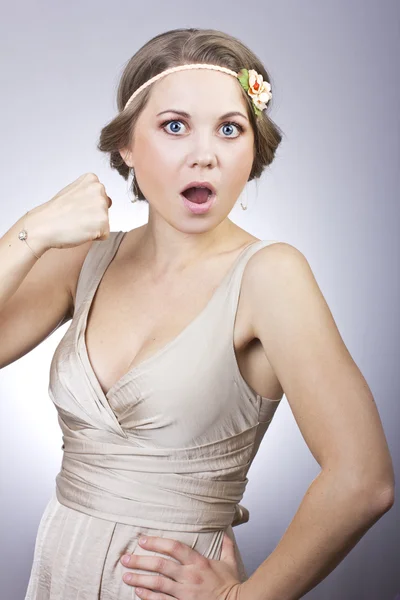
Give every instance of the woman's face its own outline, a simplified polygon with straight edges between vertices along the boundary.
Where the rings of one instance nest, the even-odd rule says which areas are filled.
[[[247,116],[246,105],[239,82],[231,75],[216,71],[195,69],[169,74],[153,84],[148,103],[138,118],[130,147],[119,150],[121,155],[129,166],[134,168],[136,180],[148,202],[153,217],[157,214],[179,230],[189,232],[198,232],[212,229],[228,216],[248,180],[254,157],[254,134]],[[195,214],[187,207],[181,194],[182,189],[192,181],[209,181],[216,190],[216,199],[211,208],[203,214]],[[241,114],[223,116],[234,111]],[[183,115],[176,111],[188,113]]]

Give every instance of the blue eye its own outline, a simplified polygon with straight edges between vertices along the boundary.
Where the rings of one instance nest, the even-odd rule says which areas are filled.
[[[162,124],[163,129],[164,128],[168,125],[172,123],[174,124],[181,123],[181,121],[175,120],[169,120],[171,121],[166,121],[166,122]],[[176,127],[174,133],[179,133],[179,130],[177,130]]]
[[[234,136],[230,135],[224,136],[223,137],[231,138],[229,137],[237,138],[244,131],[244,127],[237,123],[232,121],[227,122],[223,123],[221,127],[226,127],[231,128],[231,132],[232,130],[232,126],[237,128],[240,133],[239,134],[239,135]],[[166,127],[171,124],[174,124],[174,130],[172,131],[166,131],[166,133],[171,133],[175,135],[179,133],[179,128],[176,128],[176,124],[184,122],[180,120],[169,120],[167,121],[166,121],[161,124],[161,128],[165,130]]]
[[[237,123],[233,122],[227,122],[223,124],[222,127],[225,127],[232,128],[232,126],[237,128],[240,132],[243,132],[243,127]],[[227,137],[232,137],[231,135]],[[235,136],[233,137],[237,137],[239,136]]]

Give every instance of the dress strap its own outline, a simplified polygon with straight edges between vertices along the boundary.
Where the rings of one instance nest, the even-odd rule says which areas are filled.
[[[86,256],[81,269],[77,283],[75,303],[75,313],[79,310],[85,299],[90,298],[91,292],[101,278],[116,253],[125,233],[124,231],[112,231],[106,240],[94,240]]]

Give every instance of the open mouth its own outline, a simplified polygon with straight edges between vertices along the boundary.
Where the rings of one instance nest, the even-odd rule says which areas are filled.
[[[188,188],[182,192],[182,195],[186,197],[189,201],[198,204],[202,204],[206,202],[210,197],[214,193],[207,187],[200,187],[194,186]]]

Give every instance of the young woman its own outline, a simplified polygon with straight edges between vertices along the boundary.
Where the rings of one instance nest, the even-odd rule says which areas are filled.
[[[51,362],[49,393],[56,407],[63,436],[63,461],[54,492],[40,523],[26,600],[118,600],[141,598],[156,600],[242,600],[300,598],[337,565],[363,534],[393,503],[393,469],[379,415],[365,380],[346,349],[304,255],[288,243],[260,240],[233,223],[228,216],[247,182],[258,177],[273,160],[282,133],[266,114],[272,95],[269,74],[255,54],[237,39],[215,30],[182,29],[165,32],[146,43],[127,63],[118,88],[118,114],[101,132],[99,149],[109,155],[111,164],[126,180],[132,174],[135,199],[149,203],[149,223],[129,231],[109,232],[110,199],[95,173],[84,174],[47,202],[30,210],[0,239],[1,286],[0,293],[0,366],[5,366],[34,348],[63,322],[72,321]],[[284,392],[306,441],[322,468],[277,548],[248,579],[231,527],[248,520],[247,510],[240,505],[247,481],[246,474]],[[147,545],[139,542],[140,535],[149,535]]]

